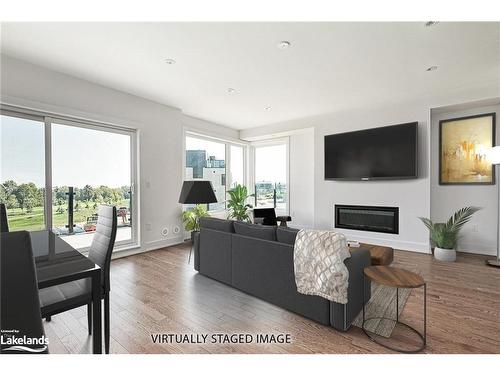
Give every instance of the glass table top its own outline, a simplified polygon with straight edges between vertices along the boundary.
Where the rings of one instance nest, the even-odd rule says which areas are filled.
[[[35,231],[30,233],[38,281],[39,285],[84,272],[91,271],[99,267],[89,259],[71,246],[66,242],[50,231]]]

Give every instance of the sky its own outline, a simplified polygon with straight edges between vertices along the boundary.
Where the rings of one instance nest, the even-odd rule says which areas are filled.
[[[86,185],[117,187],[130,184],[131,179],[130,166],[130,136],[64,125],[52,124],[52,186],[69,186],[82,187]],[[44,187],[44,128],[41,122],[6,116],[1,115],[0,128],[1,163],[0,176],[0,182],[11,179],[19,183],[33,182],[40,187]]]
[[[269,182],[277,182],[286,183],[286,144],[276,145],[261,147],[257,147],[255,153],[255,181],[260,182],[264,181]]]
[[[0,184],[7,180],[13,180],[19,183],[33,182],[40,187],[44,186],[45,175],[44,168],[44,134],[43,123],[36,121],[21,119],[2,115],[0,125],[0,153],[1,157],[0,178]]]
[[[225,160],[225,145],[222,143],[214,142],[202,139],[190,137],[186,137],[186,150],[206,150],[207,152],[206,157],[215,156],[219,160]]]

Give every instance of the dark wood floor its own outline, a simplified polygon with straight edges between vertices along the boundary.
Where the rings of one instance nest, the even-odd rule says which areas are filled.
[[[111,263],[111,353],[390,353],[390,351],[370,341],[359,328],[354,327],[347,332],[339,332],[289,312],[198,274],[187,263],[189,243],[116,260]],[[427,353],[500,353],[500,269],[484,266],[484,256],[459,254],[456,264],[437,262],[429,255],[400,251],[396,251],[394,265],[409,269],[418,269],[428,283],[428,336]],[[45,326],[50,342],[50,353],[91,353],[91,340],[87,333],[86,307],[54,316]],[[153,344],[150,334],[158,333],[196,334],[209,333],[290,333],[292,344]],[[423,293],[419,290],[413,290],[402,314],[402,320],[417,326],[421,323]]]

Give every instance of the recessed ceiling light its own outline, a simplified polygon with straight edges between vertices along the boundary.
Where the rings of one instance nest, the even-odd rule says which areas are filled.
[[[270,111],[272,107],[268,106],[264,108],[266,109],[265,110],[269,111],[269,109]]]
[[[280,49],[286,49],[290,47],[291,45],[292,44],[288,41],[282,41],[278,43],[277,46]]]
[[[438,21],[429,21],[424,24],[425,26],[426,27],[430,27],[435,26],[440,22]]]
[[[169,65],[172,65],[176,63],[177,62],[173,59],[165,59],[165,63]]]
[[[233,88],[228,88],[227,91],[229,93],[234,93],[236,90]]]
[[[426,71],[434,71],[438,69],[438,66],[431,66],[427,68]]]

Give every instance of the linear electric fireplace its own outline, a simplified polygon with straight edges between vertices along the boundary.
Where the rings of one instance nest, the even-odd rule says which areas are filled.
[[[335,205],[335,228],[359,230],[377,232],[397,234],[399,233],[399,208],[395,207],[364,206],[350,205]]]

